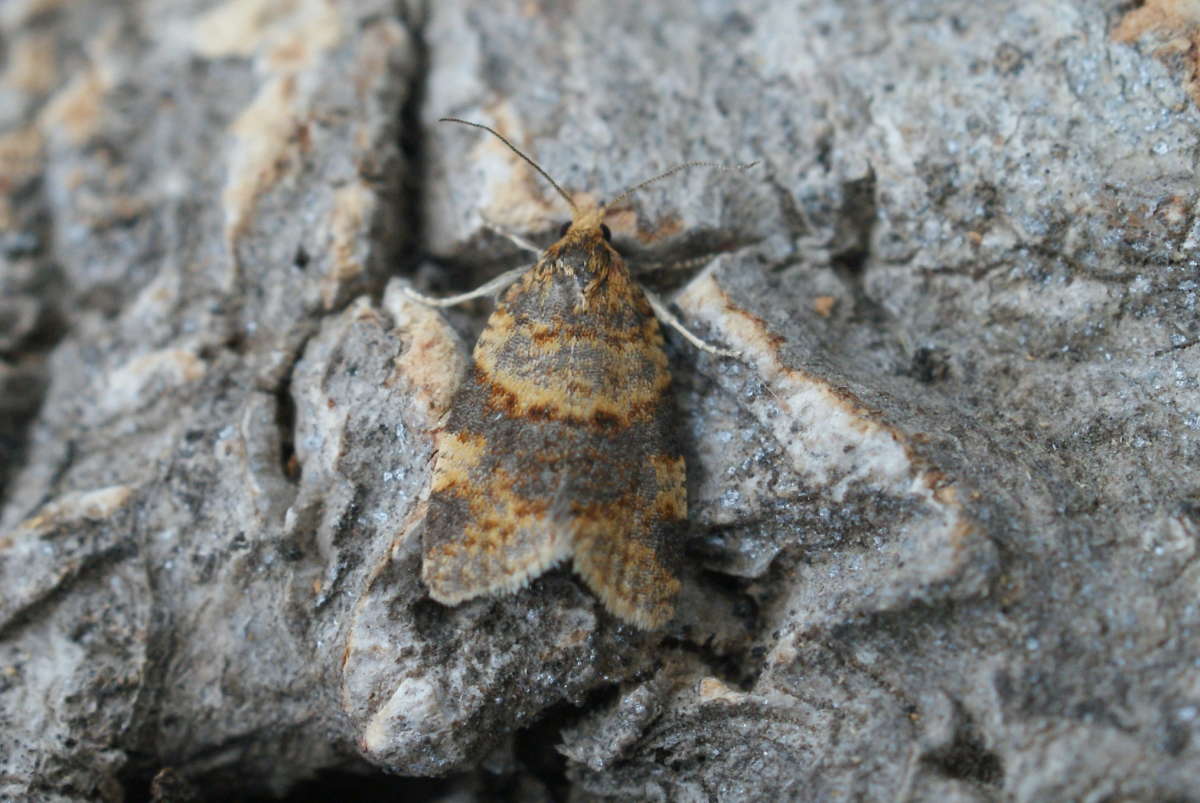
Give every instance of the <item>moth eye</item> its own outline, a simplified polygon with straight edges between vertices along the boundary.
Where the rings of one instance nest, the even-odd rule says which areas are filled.
[[[559,236],[560,238],[566,235],[571,225],[570,221],[563,223],[559,231]]]
[[[602,223],[600,228],[603,237],[606,242],[611,242],[611,232],[608,226]]]

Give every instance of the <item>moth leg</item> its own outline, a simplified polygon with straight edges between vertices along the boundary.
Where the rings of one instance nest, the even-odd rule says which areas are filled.
[[[469,292],[454,296],[438,298],[421,294],[407,286],[402,289],[405,295],[420,303],[434,307],[449,307],[482,297],[495,295],[515,282],[528,270],[527,266],[507,271],[502,274]]]
[[[537,245],[526,239],[484,218],[483,219],[483,226],[490,231],[507,239],[519,248],[533,253],[536,255],[540,255],[542,251]]]
[[[690,331],[679,320],[653,292],[643,287],[643,291],[656,317],[663,323],[673,328],[681,334],[687,341],[700,350],[719,356],[728,357],[740,357],[740,351],[721,348],[708,343]]]

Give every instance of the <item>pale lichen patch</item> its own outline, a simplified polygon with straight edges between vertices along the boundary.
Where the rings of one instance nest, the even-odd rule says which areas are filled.
[[[231,249],[245,228],[258,198],[288,172],[293,155],[289,144],[300,125],[302,114],[298,100],[295,77],[275,77],[263,85],[252,102],[233,123],[231,130],[237,140],[229,161],[228,180],[222,197],[226,219],[226,240]]]
[[[753,367],[772,392],[765,403],[775,404],[784,414],[775,420],[760,416],[773,430],[791,457],[794,467],[817,486],[830,486],[834,499],[840,499],[852,482],[869,482],[906,495],[911,492],[916,473],[909,451],[893,428],[874,418],[850,394],[805,371],[784,364],[775,337],[761,320],[732,304],[711,274],[691,283],[677,299],[682,309],[712,326],[722,340],[742,352],[745,361]]]
[[[342,35],[336,12],[320,0],[252,0],[246,3],[232,2],[217,8],[198,22],[192,48],[210,58],[258,53],[266,79],[255,96],[230,127],[235,140],[229,159],[228,177],[223,195],[226,221],[226,240],[231,250],[247,225],[258,198],[296,169],[307,138],[301,135],[311,113],[303,73],[319,67],[321,54],[338,44]]]
[[[392,282],[385,293],[383,306],[409,346],[395,360],[395,372],[388,382],[406,381],[411,384],[431,426],[448,410],[452,397],[466,371],[467,361],[461,341],[441,313],[412,299],[403,293],[399,282]]]
[[[706,676],[699,681],[697,689],[699,701],[703,703],[722,702],[720,703],[734,704],[744,702],[750,698],[748,694],[741,692],[714,676]]]
[[[103,389],[97,396],[97,404],[107,415],[134,409],[179,386],[197,381],[205,375],[206,365],[193,351],[180,348],[169,348],[137,356],[110,373]]]
[[[8,65],[0,76],[0,85],[23,93],[38,94],[50,90],[58,79],[58,72],[55,60],[55,44],[53,38],[45,34],[32,33],[12,40],[8,61]]]
[[[817,559],[796,568],[804,577],[780,609],[805,628],[844,614],[843,609],[887,610],[924,597],[951,583],[958,593],[979,593],[994,562],[994,550],[953,480],[916,450],[921,437],[909,434],[858,399],[853,392],[814,373],[790,364],[782,349],[784,342],[765,322],[733,302],[710,273],[688,285],[677,301],[688,317],[704,321],[720,341],[740,351],[768,392],[739,402],[773,436],[804,485],[835,505],[848,506],[850,515],[877,508],[895,511],[875,522],[867,535],[869,550],[854,557]],[[830,579],[845,569],[855,575],[854,582]]]
[[[335,45],[341,37],[340,17],[330,3],[319,0],[230,0],[205,13],[195,20],[192,27],[191,45],[197,54],[207,58],[248,57],[264,51],[270,69],[295,69],[310,64],[313,54]]]
[[[78,74],[51,98],[39,116],[39,124],[42,130],[52,136],[60,132],[71,145],[81,145],[91,138],[98,128],[102,118],[104,97],[111,85],[112,77],[100,66],[94,65],[89,69]]]
[[[1145,4],[1128,12],[1119,22],[1112,34],[1114,41],[1130,44],[1148,37],[1154,42],[1154,56],[1167,64],[1182,64],[1185,70],[1184,85],[1193,100],[1200,105],[1200,3],[1195,0],[1149,0]]]
[[[334,203],[329,219],[330,258],[327,271],[321,280],[320,288],[323,306],[328,310],[335,306],[344,287],[362,276],[366,272],[365,258],[369,245],[369,231],[378,200],[377,195],[361,181],[356,181],[339,188],[334,195]]]
[[[475,148],[471,159],[484,171],[481,196],[485,201],[481,214],[488,221],[517,232],[534,232],[548,229],[564,219],[566,213],[561,202],[552,194],[543,192],[541,180],[529,165],[500,142],[492,138],[483,138]],[[489,108],[496,128],[512,141],[519,144],[524,140],[524,127],[508,103],[500,102]]]
[[[109,519],[128,502],[133,493],[133,488],[123,485],[117,485],[93,490],[68,493],[44,505],[39,513],[19,524],[18,530],[28,532],[43,532],[54,527],[85,520],[98,521]]]
[[[44,141],[40,131],[33,125],[0,135],[0,218],[0,231],[13,226],[12,196],[41,171]]]

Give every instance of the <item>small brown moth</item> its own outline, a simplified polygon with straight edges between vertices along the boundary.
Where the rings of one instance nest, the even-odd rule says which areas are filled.
[[[490,127],[453,118],[443,119],[488,130],[538,171],[570,205],[574,214],[558,241],[545,250],[532,268],[511,271],[470,293],[440,300],[409,293],[424,303],[446,306],[506,289],[475,346],[473,371],[457,392],[435,439],[436,455],[424,533],[422,577],[433,599],[450,606],[484,594],[516,590],[566,558],[613,615],[643,629],[659,628],[671,618],[680,583],[673,568],[678,552],[677,532],[687,517],[685,463],[674,441],[668,363],[656,314],[701,348],[728,356],[688,333],[660,301],[639,286],[613,245],[603,220],[607,205],[582,208],[540,167]],[[615,201],[652,182],[699,163],[686,163],[620,194]]]

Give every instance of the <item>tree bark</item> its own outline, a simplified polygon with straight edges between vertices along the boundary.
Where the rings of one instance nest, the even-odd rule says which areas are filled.
[[[1187,799],[1200,779],[1197,540],[1200,535],[1200,323],[1197,319],[1196,51],[1200,22],[1173,3],[784,2],[612,3],[253,0],[151,2],[10,0],[0,7],[0,722],[0,798],[48,800],[202,799],[314,789],[318,772],[381,794],[506,793],[525,799]],[[681,161],[760,162],[748,171],[686,171],[618,203],[607,222],[630,263],[681,266],[656,280],[688,327],[741,358],[705,354],[667,330],[690,498],[682,593],[674,621],[645,633],[618,622],[566,567],[550,571],[517,593],[443,607],[421,585],[421,499],[428,489],[432,442],[490,306],[426,309],[402,292],[459,293],[530,259],[485,223],[549,244],[569,210],[527,164],[482,132],[435,122],[446,114],[494,125],[569,191],[602,200]]]

